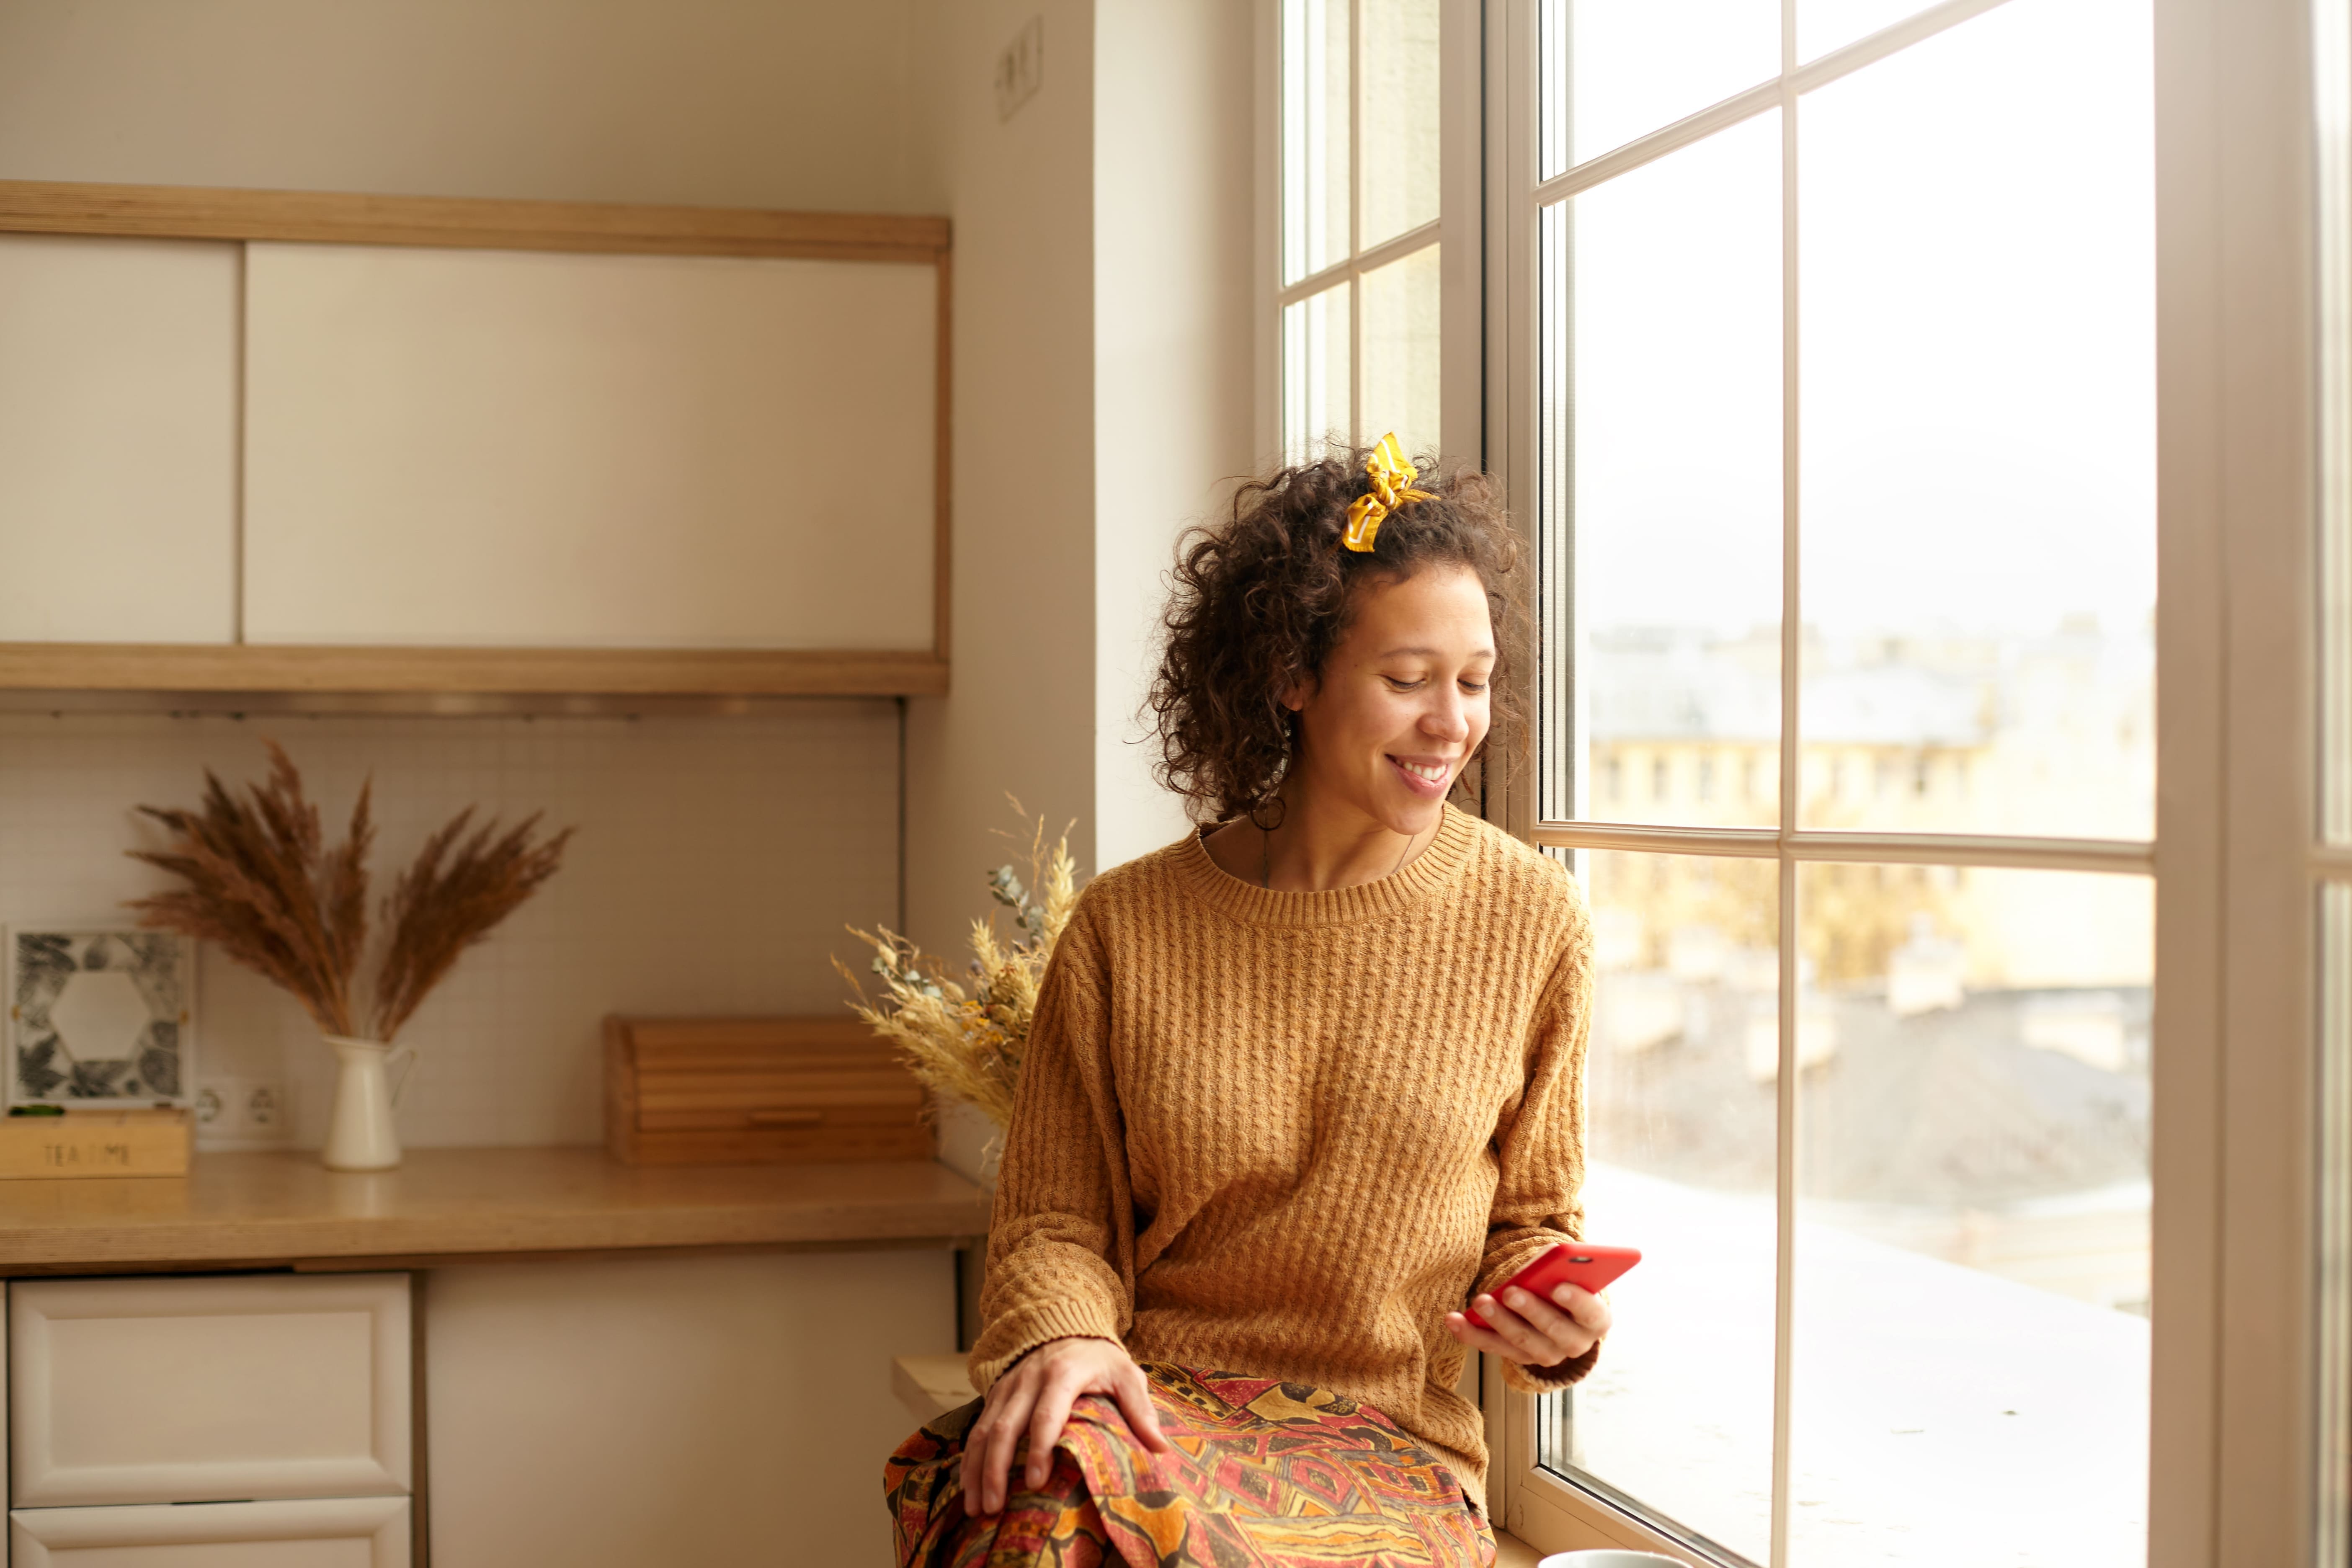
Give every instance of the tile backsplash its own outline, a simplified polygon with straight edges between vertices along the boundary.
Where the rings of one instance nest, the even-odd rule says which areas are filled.
[[[401,1033],[421,1063],[398,1112],[403,1139],[412,1146],[591,1142],[602,1140],[601,1018],[607,1013],[834,1013],[845,994],[828,955],[855,956],[844,926],[897,920],[899,721],[888,701],[825,701],[742,718],[460,718],[0,715],[0,924],[129,923],[121,904],[165,881],[122,851],[163,841],[136,805],[195,805],[207,766],[236,785],[264,772],[263,736],[285,744],[337,837],[362,780],[373,779],[374,894],[380,899],[430,831],[467,804],[509,818],[543,809],[548,825],[580,826],[562,872],[448,976]],[[206,946],[198,958],[195,1082],[270,1088],[282,1096],[282,1141],[307,1148],[323,1141],[333,1061],[299,1005]],[[226,1120],[201,1141],[213,1147],[233,1140]]]

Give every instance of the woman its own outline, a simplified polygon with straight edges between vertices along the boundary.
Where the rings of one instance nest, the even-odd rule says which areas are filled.
[[[1495,1551],[1481,1509],[1486,1458],[1480,1412],[1454,1391],[1468,1351],[1492,1352],[1523,1391],[1563,1388],[1590,1372],[1611,1319],[1602,1300],[1570,1286],[1542,1300],[1504,1283],[1553,1243],[1578,1237],[1591,936],[1580,899],[1560,866],[1445,802],[1486,742],[1504,669],[1519,553],[1493,486],[1477,473],[1423,478],[1387,437],[1371,453],[1302,465],[1243,488],[1229,521],[1193,535],[1181,553],[1154,697],[1168,784],[1219,826],[1097,878],[1078,902],[1043,984],[999,1178],[972,1377],[986,1396],[910,1438],[887,1472],[901,1564],[1339,1563],[1486,1564]]]

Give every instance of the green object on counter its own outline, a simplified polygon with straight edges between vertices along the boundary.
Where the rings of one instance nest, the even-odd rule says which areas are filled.
[[[10,1108],[8,1114],[12,1117],[62,1117],[65,1113],[64,1108],[57,1105],[43,1105],[19,1106]]]

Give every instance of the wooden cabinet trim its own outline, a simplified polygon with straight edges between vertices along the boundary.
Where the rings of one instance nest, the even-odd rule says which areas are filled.
[[[109,691],[150,693],[505,694],[614,696],[875,697],[945,694],[950,680],[947,659],[928,652],[809,650],[462,648],[0,643],[0,691]]]
[[[934,264],[950,249],[950,220],[929,216],[788,211],[156,185],[0,181],[0,232],[255,241],[892,261]]]

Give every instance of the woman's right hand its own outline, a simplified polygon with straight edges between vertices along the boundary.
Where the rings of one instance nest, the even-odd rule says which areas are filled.
[[[1089,1393],[1114,1396],[1135,1436],[1155,1453],[1172,1451],[1159,1427],[1146,1376],[1119,1343],[1098,1338],[1064,1338],[1045,1342],[1024,1355],[990,1388],[982,1412],[966,1436],[961,1489],[978,1516],[996,1514],[1006,1505],[1012,1458],[1024,1431],[1029,1438],[1024,1478],[1027,1490],[1042,1489],[1050,1476],[1053,1454],[1076,1398]]]

